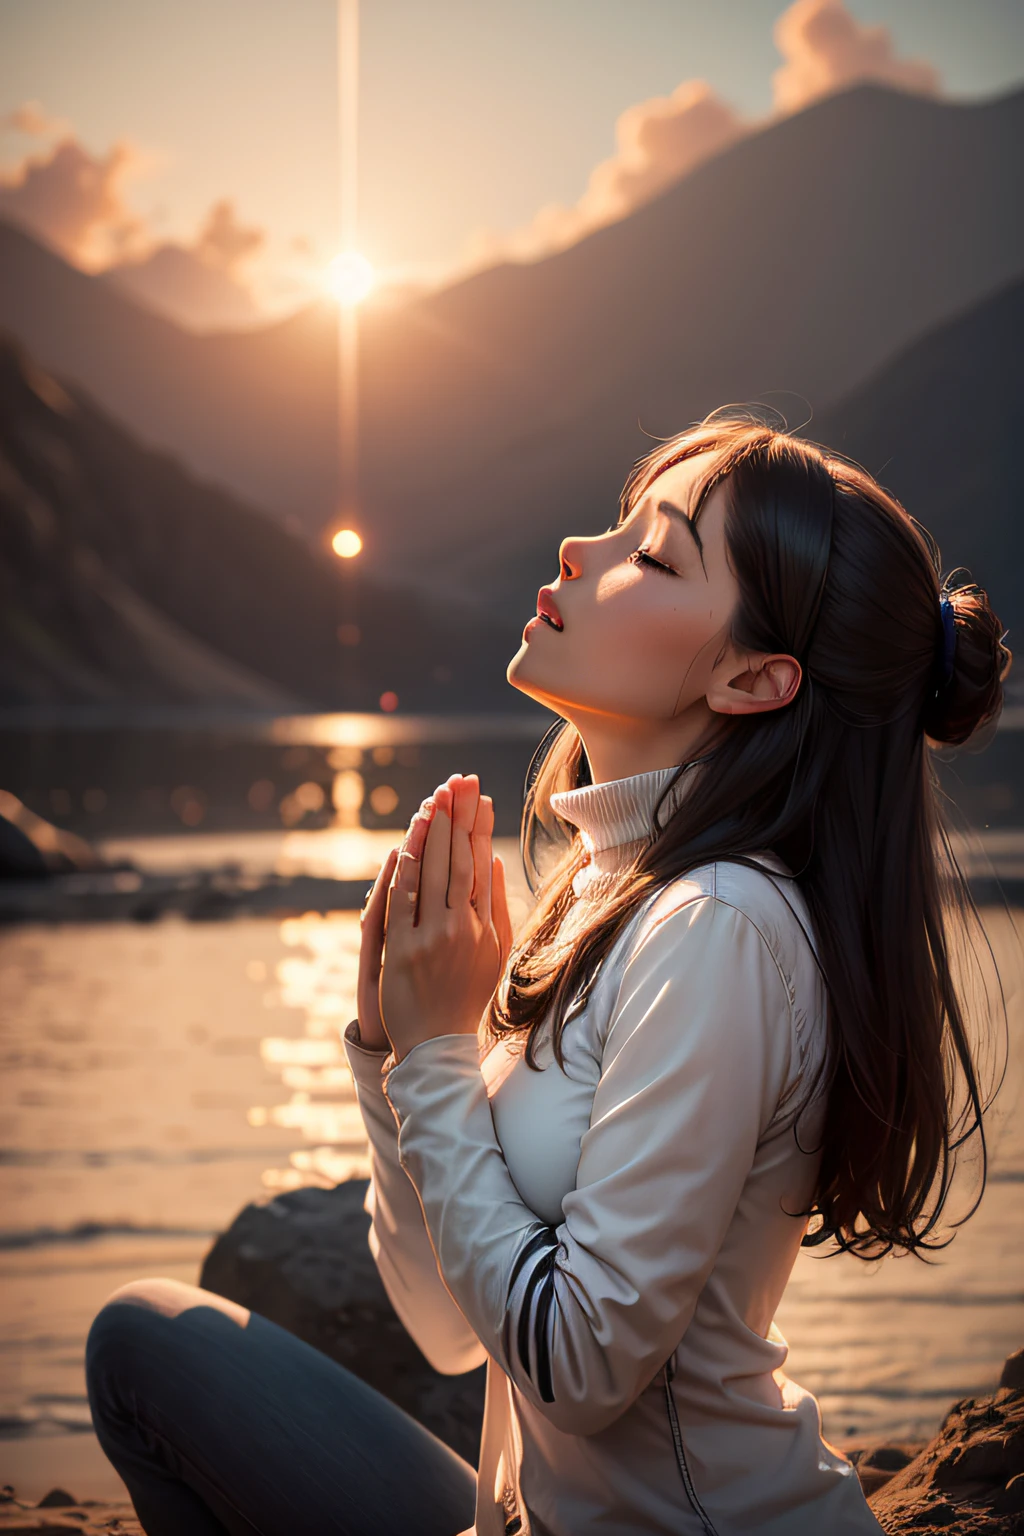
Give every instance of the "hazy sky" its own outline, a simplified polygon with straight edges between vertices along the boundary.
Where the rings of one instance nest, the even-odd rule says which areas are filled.
[[[360,232],[362,248],[381,267],[429,270],[459,262],[476,230],[514,231],[548,203],[574,204],[595,164],[613,153],[617,115],[635,103],[670,93],[684,80],[701,77],[744,118],[766,115],[772,107],[772,72],[781,64],[772,33],[782,0],[362,0]],[[122,195],[153,236],[193,241],[214,202],[227,196],[239,223],[266,231],[265,261],[286,277],[288,262],[307,260],[289,244],[304,236],[320,261],[331,255],[338,233],[335,0],[0,0],[0,116],[31,99],[68,124],[83,148],[98,158],[126,138],[144,157],[124,180]],[[928,61],[951,97],[990,95],[1024,78],[1024,3],[1009,0],[846,0],[857,24],[889,26],[896,55]],[[41,142],[8,128],[0,141],[0,160],[8,177],[27,153],[40,154]]]

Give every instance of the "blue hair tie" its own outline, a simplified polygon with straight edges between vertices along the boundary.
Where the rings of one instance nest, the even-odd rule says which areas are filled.
[[[940,612],[942,621],[944,642],[943,651],[943,671],[941,687],[945,689],[953,678],[956,642],[956,620],[954,606],[948,597],[943,595],[940,601]]]

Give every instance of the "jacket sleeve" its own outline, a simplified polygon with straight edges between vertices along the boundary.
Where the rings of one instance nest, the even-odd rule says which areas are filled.
[[[481,1365],[487,1353],[442,1280],[418,1196],[398,1159],[398,1125],[382,1089],[381,1068],[390,1053],[370,1049],[358,1041],[358,1023],[354,1019],[343,1033],[343,1044],[355,1083],[357,1098],[370,1145],[371,1175],[364,1206],[371,1218],[369,1245],[387,1294],[401,1322],[432,1366],[444,1374],[459,1374]]]
[[[446,1035],[419,1044],[385,1075],[385,1090],[400,1122],[398,1157],[417,1190],[445,1282],[487,1349],[536,1409],[566,1433],[593,1434],[613,1423],[641,1393],[681,1341],[731,1220],[757,1149],[790,1076],[794,1040],[788,988],[764,939],[748,916],[704,895],[672,910],[637,940],[623,972],[608,1030],[589,1128],[583,1135],[575,1188],[562,1200],[563,1222],[552,1229],[522,1203],[502,1157],[472,1036]]]

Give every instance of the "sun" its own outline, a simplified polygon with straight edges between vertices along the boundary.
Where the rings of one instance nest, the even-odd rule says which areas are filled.
[[[336,532],[331,542],[334,553],[344,559],[353,558],[359,554],[363,546],[362,537],[354,530],[345,528]]]
[[[356,307],[368,296],[375,286],[376,276],[372,265],[367,258],[357,251],[345,251],[336,256],[328,265],[325,281],[328,291],[345,307]]]

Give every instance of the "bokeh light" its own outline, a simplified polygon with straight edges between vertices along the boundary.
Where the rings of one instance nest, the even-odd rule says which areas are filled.
[[[253,811],[259,813],[266,813],[272,806],[275,796],[275,786],[273,782],[267,779],[258,779],[250,786],[247,796],[248,804]]]
[[[173,790],[170,797],[171,806],[185,827],[198,827],[205,817],[206,807],[206,798],[201,789],[186,785],[180,785]]]
[[[362,549],[363,543],[361,536],[354,530],[345,528],[340,530],[333,536],[331,546],[335,554],[344,559],[352,558],[358,555]]]
[[[399,700],[396,693],[390,690],[385,692],[380,696],[379,703],[380,709],[385,712],[392,712],[397,709]]]
[[[374,813],[379,816],[388,816],[395,810],[399,802],[399,797],[395,789],[389,785],[378,785],[371,792],[369,797],[370,805]]]
[[[365,786],[361,774],[351,768],[342,770],[335,775],[331,791],[331,802],[336,814],[336,826],[354,828],[360,826],[359,811],[363,801]]]
[[[359,747],[352,745],[340,745],[332,748],[327,755],[327,763],[333,770],[350,769],[361,767],[363,755],[362,751]]]
[[[308,781],[299,785],[293,793],[297,804],[305,811],[319,811],[325,803],[325,794],[322,786],[314,781]]]

